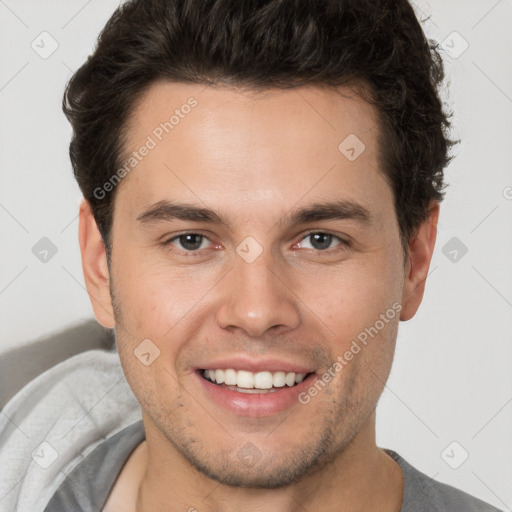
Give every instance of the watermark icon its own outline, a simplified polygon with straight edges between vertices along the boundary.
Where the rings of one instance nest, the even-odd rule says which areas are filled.
[[[39,57],[45,60],[47,59],[58,49],[59,45],[57,41],[52,35],[45,31],[42,31],[31,43],[31,47],[35,53],[39,54]]]
[[[512,186],[508,186],[504,188],[503,193],[504,198],[508,200],[512,200]]]
[[[442,248],[442,253],[453,263],[457,263],[465,256],[468,251],[468,247],[457,237],[452,237]]]
[[[191,96],[179,109],[175,109],[173,114],[166,121],[162,122],[154,128],[151,134],[147,136],[145,142],[135,151],[133,151],[120,168],[100,187],[96,187],[93,192],[94,197],[99,200],[104,199],[108,193],[112,191],[124,177],[130,173],[164,138],[168,134],[190,113],[192,109],[198,105],[197,99]]]
[[[57,247],[48,237],[42,237],[32,248],[32,252],[42,263],[46,263],[50,261],[55,255],[58,251]]]
[[[253,237],[249,236],[244,239],[237,247],[236,250],[237,254],[249,264],[254,262],[263,252],[263,248]]]
[[[39,465],[43,469],[48,469],[57,459],[59,455],[55,448],[51,444],[45,441],[38,445],[32,453],[31,456],[35,463]]]
[[[465,448],[461,444],[456,441],[452,441],[441,453],[441,458],[453,469],[457,469],[469,458],[469,454]]]
[[[160,349],[149,339],[144,339],[134,350],[135,356],[146,366],[150,366],[160,355]]]
[[[380,315],[378,320],[371,326],[366,328],[358,334],[357,339],[352,340],[350,348],[337,358],[331,365],[328,370],[305,391],[301,392],[298,396],[298,401],[304,405],[308,404],[311,400],[311,398],[316,396],[335,376],[338,373],[368,344],[369,338],[374,339],[384,327],[402,310],[402,305],[396,301],[385,313]]]
[[[248,442],[239,449],[237,453],[237,457],[248,467],[252,467],[261,459],[262,455],[260,450],[251,442]]]
[[[469,44],[465,38],[458,32],[454,31],[447,36],[441,43],[441,48],[446,51],[451,58],[457,59],[469,48]]]
[[[350,134],[339,144],[338,149],[349,161],[353,162],[365,151],[366,147],[364,143],[354,134]]]

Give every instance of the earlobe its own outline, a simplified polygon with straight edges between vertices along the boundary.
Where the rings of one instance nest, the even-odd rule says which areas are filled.
[[[79,218],[79,240],[84,277],[86,286],[96,319],[99,323],[108,328],[114,328],[115,322],[110,292],[110,278],[105,247],[95,220],[90,208],[88,201],[84,199],[80,205]]]
[[[422,300],[424,293],[426,280],[435,244],[437,232],[437,226],[439,215],[439,202],[433,202],[429,210],[428,217],[419,227],[409,242],[409,253],[406,265],[405,276],[402,298],[402,308],[400,316],[400,320],[405,321],[411,319],[416,313]]]

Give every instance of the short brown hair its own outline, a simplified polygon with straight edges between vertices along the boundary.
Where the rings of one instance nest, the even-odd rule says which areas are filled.
[[[377,107],[381,120],[381,162],[383,171],[394,192],[396,213],[405,252],[411,235],[427,216],[430,203],[443,199],[443,172],[450,159],[448,151],[453,142],[447,138],[450,116],[444,112],[438,91],[444,77],[443,65],[435,42],[427,40],[408,0],[128,0],[116,10],[100,34],[94,52],[69,81],[64,95],[63,109],[73,128],[70,154],[75,176],[84,196],[89,202],[108,253],[116,188],[98,200],[94,191],[108,181],[121,164],[124,129],[136,101],[149,86],[160,80],[210,84],[222,83],[261,89],[274,87],[287,88],[310,84],[333,86],[362,83],[371,93],[368,100]]]

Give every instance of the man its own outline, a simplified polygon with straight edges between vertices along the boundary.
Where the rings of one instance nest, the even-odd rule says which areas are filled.
[[[262,1],[136,0],[124,3],[109,20],[93,54],[68,83],[63,107],[75,130],[69,153],[82,194],[79,237],[85,281],[97,321],[116,332],[117,353],[86,353],[55,368],[16,401],[23,406],[44,382],[53,382],[45,406],[63,411],[52,421],[42,408],[37,427],[44,442],[34,452],[18,450],[18,459],[60,460],[44,474],[37,468],[27,471],[10,501],[32,511],[278,511],[489,511],[498,510],[452,487],[430,480],[393,451],[376,446],[375,408],[391,368],[399,322],[413,318],[421,302],[433,250],[450,141],[445,133],[450,124],[437,95],[444,73],[435,47],[427,42],[407,0],[272,0]]]

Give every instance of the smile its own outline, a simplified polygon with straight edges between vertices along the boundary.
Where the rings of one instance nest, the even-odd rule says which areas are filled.
[[[203,378],[213,383],[231,390],[243,393],[263,393],[274,392],[283,387],[293,387],[302,382],[308,374],[291,372],[279,371],[274,372],[268,371],[251,372],[246,370],[224,369],[205,369],[200,372]]]

